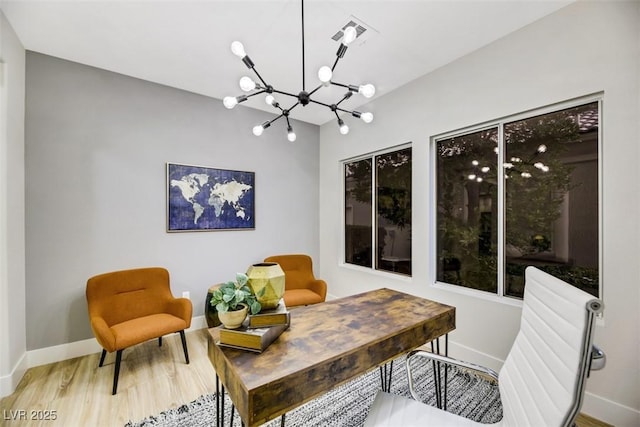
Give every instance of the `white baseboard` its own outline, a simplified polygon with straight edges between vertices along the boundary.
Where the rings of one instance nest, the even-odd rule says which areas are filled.
[[[587,392],[586,391],[582,407],[581,412],[594,418],[600,420],[617,427],[633,427],[640,426],[640,411],[620,404],[600,396]]]
[[[477,364],[491,369],[497,372],[499,372],[505,360],[503,360],[482,352],[481,352],[451,340],[449,342],[449,356],[461,360]],[[442,340],[440,345],[443,346]],[[442,346],[441,351],[443,350]]]
[[[88,339],[30,351],[27,352],[28,366],[29,368],[46,364],[83,356],[103,351],[102,348],[94,338]],[[192,318],[191,326],[186,332],[204,328],[206,327],[205,315]]]
[[[27,365],[27,353],[25,352],[9,374],[5,376],[0,377],[0,398],[7,396],[13,393],[28,368]]]

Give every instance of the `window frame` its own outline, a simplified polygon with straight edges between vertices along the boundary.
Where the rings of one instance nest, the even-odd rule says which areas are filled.
[[[429,140],[429,153],[430,159],[428,163],[430,184],[429,189],[429,234],[435,238],[429,238],[428,256],[429,275],[428,280],[431,287],[488,300],[521,307],[522,299],[505,294],[505,201],[506,197],[504,184],[499,185],[497,207],[499,214],[498,220],[497,287],[497,293],[489,292],[439,281],[437,277],[437,260],[438,256],[437,239],[437,187],[437,145],[438,141],[498,127],[498,165],[504,164],[504,126],[508,123],[541,115],[548,114],[594,102],[598,104],[598,127],[597,131],[598,141],[598,225],[598,260],[599,266],[598,289],[599,299],[604,300],[603,278],[604,274],[603,251],[603,136],[603,103],[604,94],[600,92],[505,116],[488,121],[431,136]],[[504,183],[504,168],[497,167],[498,182]]]
[[[411,220],[412,226],[411,233],[412,241],[411,273],[410,275],[377,268],[377,246],[378,242],[377,223],[377,176],[376,157],[395,152],[407,149],[411,149],[412,180],[412,206],[414,197],[413,188],[413,144],[410,140],[409,142],[404,143],[352,157],[340,160],[340,168],[342,187],[341,232],[340,266],[357,270],[394,278],[405,281],[411,282],[413,275],[414,268],[413,249],[413,228],[414,214],[412,208]],[[345,213],[347,208],[345,195],[346,191],[345,168],[346,164],[359,161],[371,158],[373,172],[371,182],[372,206],[371,212],[372,228],[372,263],[371,267],[363,266],[347,262],[346,245],[346,222]]]

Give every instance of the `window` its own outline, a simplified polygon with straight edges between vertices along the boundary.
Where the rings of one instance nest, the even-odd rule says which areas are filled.
[[[521,299],[524,291],[524,269],[531,264],[594,295],[599,296],[599,139],[599,102],[591,102],[586,104],[515,120],[507,119],[487,128],[436,139],[436,194],[437,260],[436,277],[438,281]]]
[[[344,163],[345,214],[345,262],[351,264],[407,275],[411,275],[411,175],[411,147],[406,147],[399,150],[381,153],[356,160]]]

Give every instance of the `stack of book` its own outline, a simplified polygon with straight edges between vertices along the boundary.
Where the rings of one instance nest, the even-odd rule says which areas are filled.
[[[287,309],[282,299],[276,309],[264,310],[257,314],[253,315],[249,315],[243,324],[239,329],[228,329],[224,328],[220,329],[219,340],[219,345],[261,353],[287,329],[289,328],[290,322],[290,313]]]

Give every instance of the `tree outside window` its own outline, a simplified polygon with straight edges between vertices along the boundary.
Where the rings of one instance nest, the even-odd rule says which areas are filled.
[[[361,160],[345,163],[344,167],[345,185],[345,262],[348,263],[411,276],[411,147],[399,150],[378,154]],[[372,225],[375,219],[375,233]]]
[[[437,280],[444,282],[513,297],[522,298],[524,289],[524,269],[531,264],[598,297],[599,291],[599,261],[598,102],[586,104],[524,119],[502,122],[491,128],[436,141],[437,161]],[[504,283],[498,283],[499,264],[503,270]]]

